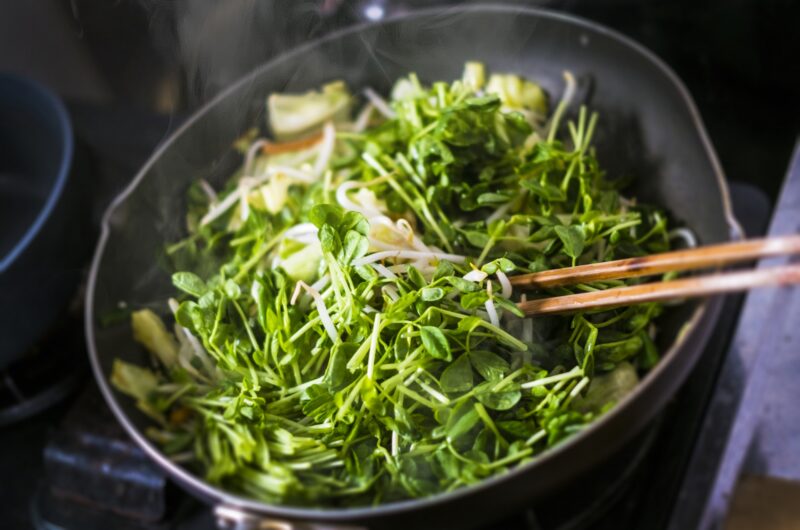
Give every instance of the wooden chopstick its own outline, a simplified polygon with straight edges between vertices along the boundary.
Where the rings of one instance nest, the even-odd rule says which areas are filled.
[[[532,316],[611,308],[620,306],[687,298],[703,297],[711,295],[747,290],[751,288],[775,285],[784,285],[800,283],[800,263],[786,266],[687,278],[664,282],[651,283],[548,298],[536,299],[516,304],[525,314]]]
[[[515,286],[535,288],[546,288],[571,285],[596,281],[637,277],[658,274],[666,272],[717,267],[769,257],[794,254],[800,254],[800,235],[791,235],[706,246],[645,256],[557,269],[511,277],[510,282]]]

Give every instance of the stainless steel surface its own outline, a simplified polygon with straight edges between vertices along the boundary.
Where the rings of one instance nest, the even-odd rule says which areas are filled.
[[[359,526],[343,525],[315,524],[311,523],[284,521],[265,517],[258,514],[254,514],[236,506],[222,504],[214,506],[213,511],[219,530],[368,530],[364,527]]]
[[[722,525],[742,470],[800,481],[800,460],[796,446],[800,431],[800,409],[796,405],[797,378],[800,374],[797,346],[800,341],[800,289],[796,286],[749,292],[739,318],[739,324],[703,425],[669,528],[675,530],[688,528],[711,529]],[[794,234],[800,232],[800,145],[799,141],[768,231],[769,236]],[[790,256],[761,260],[757,268],[763,269],[795,262]],[[699,502],[688,502],[687,495],[693,495],[706,490],[709,496]],[[749,455],[748,468],[744,467]]]

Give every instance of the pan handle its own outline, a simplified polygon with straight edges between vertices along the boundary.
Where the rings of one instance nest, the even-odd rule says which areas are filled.
[[[322,524],[282,520],[270,518],[249,512],[242,508],[230,505],[221,504],[214,507],[214,515],[218,529],[223,530],[369,530],[365,527],[348,525]]]

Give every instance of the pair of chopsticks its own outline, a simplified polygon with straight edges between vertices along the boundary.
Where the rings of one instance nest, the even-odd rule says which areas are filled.
[[[800,254],[800,235],[793,235],[751,240],[693,248],[613,261],[576,266],[517,276],[510,278],[512,285],[518,288],[539,289],[573,285],[591,282],[647,276],[668,272],[713,268],[770,257]],[[601,309],[642,303],[701,297],[717,294],[748,290],[757,287],[800,283],[800,264],[684,278],[675,280],[606,289],[570,295],[529,300],[516,304],[526,315],[541,315]]]

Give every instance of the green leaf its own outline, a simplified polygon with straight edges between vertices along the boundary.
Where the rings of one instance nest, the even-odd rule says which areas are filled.
[[[451,360],[451,350],[446,336],[439,328],[431,326],[422,326],[420,330],[420,334],[423,345],[426,350],[432,357],[448,361]]]
[[[172,275],[172,282],[177,288],[187,293],[197,297],[202,296],[207,291],[207,287],[204,281],[197,275],[191,272],[177,272]]]
[[[597,357],[602,360],[617,363],[630,358],[637,354],[644,347],[644,343],[640,335],[637,334],[627,339],[595,345],[594,352]]]
[[[346,232],[343,244],[341,261],[345,264],[351,264],[354,260],[363,256],[367,253],[369,246],[369,242],[367,238],[356,230],[351,229]]]
[[[472,401],[467,400],[452,413],[448,419],[446,427],[447,438],[452,441],[456,440],[467,433],[480,421],[480,417],[478,413],[472,405]]]
[[[326,420],[335,413],[338,409],[331,393],[326,389],[324,385],[318,384],[311,386],[302,393],[300,401],[303,413],[307,416],[312,418],[316,421],[321,422]]]
[[[484,350],[474,350],[469,353],[470,361],[477,372],[487,381],[495,381],[503,378],[505,374],[509,371],[509,366],[507,362],[497,354]]]
[[[443,390],[448,393],[468,392],[473,386],[473,377],[472,368],[467,354],[462,354],[444,370],[440,379],[440,383]]]
[[[463,308],[467,310],[470,310],[478,307],[482,307],[488,299],[488,294],[485,290],[481,290],[476,292],[462,294],[460,298],[460,303]]]
[[[498,392],[486,391],[488,392],[478,392],[475,397],[487,408],[500,411],[508,410],[514,407],[520,400],[522,395],[520,391],[515,389],[516,390],[505,390]]]
[[[337,205],[329,204],[317,204],[310,210],[308,215],[309,219],[319,230],[325,225],[329,225],[332,227],[338,227],[342,218],[344,210]]]
[[[463,231],[464,235],[469,243],[471,245],[477,248],[482,248],[488,244],[490,237],[488,233],[479,231]]]
[[[325,224],[319,229],[318,236],[323,252],[336,256],[342,248],[342,242],[340,236],[330,224]]]
[[[516,269],[514,262],[509,259],[505,258],[500,258],[487,263],[481,267],[482,271],[488,274],[495,274],[499,270],[505,273],[510,273],[515,271]]]
[[[611,372],[594,377],[584,396],[579,396],[573,401],[577,410],[593,411],[598,412],[609,405],[615,404],[632,392],[637,385],[639,380],[636,370],[630,363],[622,362]]]
[[[408,267],[407,275],[412,284],[417,288],[421,288],[426,287],[427,283],[422,275],[417,268],[413,266]]]
[[[437,287],[426,287],[420,290],[420,295],[421,299],[427,302],[431,302],[440,300],[444,297],[445,293],[444,289]]]
[[[529,422],[517,420],[502,420],[496,422],[498,428],[515,438],[526,440],[532,436],[536,431],[536,425]]]
[[[460,320],[457,329],[460,332],[468,333],[472,331],[482,324],[484,322],[478,317],[474,316],[470,316]]]
[[[433,276],[433,281],[439,280],[439,279],[451,276],[455,274],[454,268],[451,262],[444,260],[438,262],[436,269]]]
[[[495,205],[503,204],[510,201],[511,197],[503,194],[491,192],[487,192],[482,194],[477,197],[477,203],[482,206],[487,205]]]
[[[456,276],[451,276],[446,278],[447,282],[458,290],[463,293],[475,292],[482,289],[479,284]]]
[[[241,295],[241,289],[237,283],[232,279],[228,278],[224,285],[224,291],[227,297],[234,299],[238,299]]]
[[[185,328],[189,329],[191,331],[195,331],[195,323],[193,314],[201,309],[199,307],[195,302],[189,301],[183,301],[178,307],[175,313],[175,318],[177,323]]]
[[[550,184],[543,184],[535,179],[530,178],[521,180],[521,185],[536,195],[547,201],[554,202],[564,202],[567,198],[565,193],[557,186]]]
[[[562,243],[564,252],[573,259],[573,264],[578,257],[583,253],[584,245],[584,238],[583,231],[577,226],[573,225],[568,227],[562,226],[556,226],[555,231]]]
[[[350,384],[354,378],[354,374],[347,369],[347,362],[350,358],[358,349],[359,345],[347,342],[337,344],[333,347],[324,380],[329,390],[333,392],[340,390]]]
[[[353,211],[347,211],[342,218],[340,230],[343,231],[353,230],[363,236],[367,236],[369,232],[369,224],[366,218],[361,213]]]

